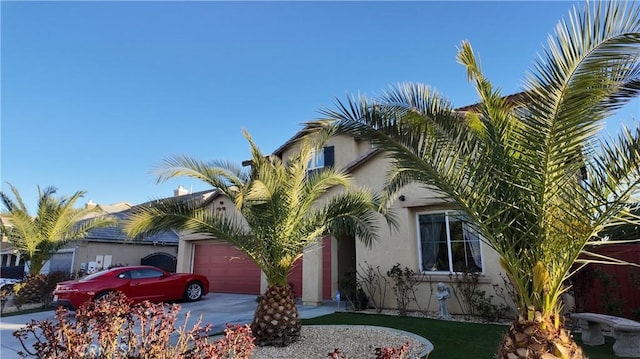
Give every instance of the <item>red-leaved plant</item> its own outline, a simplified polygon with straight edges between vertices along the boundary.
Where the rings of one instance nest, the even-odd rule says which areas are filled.
[[[397,348],[389,347],[377,348],[375,349],[376,359],[402,359],[407,358],[408,351],[410,344],[407,340],[401,347]]]
[[[186,329],[190,313],[186,313],[185,321],[180,327],[175,326],[181,305],[154,304],[146,302],[136,305],[119,292],[114,292],[100,301],[87,303],[78,309],[73,320],[65,308],[56,309],[56,322],[48,320],[33,321],[23,328],[13,333],[19,339],[24,350],[18,354],[22,357],[34,357],[46,359],[96,359],[100,358],[121,359],[161,359],[248,358],[254,347],[252,334],[249,326],[227,326],[224,338],[218,341],[209,340],[211,325],[202,326],[201,316],[191,329]],[[31,336],[36,340],[30,349],[26,340]]]
[[[398,348],[389,347],[375,348],[376,359],[406,359],[408,354],[410,344],[407,340],[402,346]],[[328,353],[328,357],[332,359],[347,359],[347,357],[340,349],[336,348],[331,352]]]
[[[334,359],[347,359],[346,355],[343,353],[342,353],[340,349],[336,348],[333,351],[328,353],[328,357]]]

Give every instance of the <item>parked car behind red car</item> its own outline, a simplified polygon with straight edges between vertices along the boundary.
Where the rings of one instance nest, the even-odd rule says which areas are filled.
[[[112,291],[119,291],[123,293],[130,299],[137,303],[146,300],[154,302],[161,302],[178,300],[195,301],[207,294],[209,290],[209,283],[206,277],[198,274],[180,273],[170,273],[152,266],[127,266],[125,267],[118,267],[94,273],[80,279],[62,282],[58,283],[53,293],[53,300],[52,305],[56,307],[63,306],[73,310],[77,309],[85,302],[102,298]]]

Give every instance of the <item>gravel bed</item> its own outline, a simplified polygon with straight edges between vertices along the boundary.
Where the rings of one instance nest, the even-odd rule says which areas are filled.
[[[384,328],[365,326],[333,326],[329,325],[311,326],[302,326],[300,341],[283,348],[269,347],[256,347],[251,355],[251,359],[270,359],[287,358],[310,359],[321,358],[326,359],[337,347],[348,359],[364,359],[375,358],[375,347],[391,347],[398,348],[408,341],[410,342],[408,358],[419,358],[427,349],[424,343],[411,334]]]

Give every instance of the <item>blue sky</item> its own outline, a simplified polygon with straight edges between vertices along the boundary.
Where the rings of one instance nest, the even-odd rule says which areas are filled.
[[[249,157],[249,148],[240,131],[247,129],[264,152],[269,153],[301,129],[301,123],[319,117],[318,109],[332,105],[334,99],[357,93],[375,95],[392,83],[414,81],[430,84],[458,106],[474,103],[478,98],[455,59],[457,48],[462,40],[469,40],[480,58],[486,75],[507,94],[518,92],[525,74],[556,24],[577,2],[214,2],[110,2],[76,1],[21,2],[1,1],[1,169],[2,191],[8,191],[5,181],[17,186],[30,209],[34,212],[38,187],[57,186],[61,195],[83,190],[88,192],[82,202],[113,203],[125,201],[135,204],[159,197],[168,197],[179,184],[197,191],[208,187],[182,178],[157,185],[151,170],[169,155],[186,154],[203,160],[222,159],[239,163]],[[624,109],[612,122],[637,120],[640,106],[638,100]]]

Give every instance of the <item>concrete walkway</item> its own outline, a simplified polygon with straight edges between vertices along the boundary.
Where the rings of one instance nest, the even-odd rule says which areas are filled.
[[[185,314],[190,311],[190,319],[186,328],[190,328],[202,314],[202,325],[213,324],[213,333],[222,331],[227,324],[250,324],[252,320],[257,304],[255,295],[226,294],[218,293],[209,293],[206,297],[199,301],[191,303],[179,303],[182,307],[181,313]],[[13,336],[13,332],[19,329],[32,320],[40,321],[46,319],[55,319],[53,311],[41,312],[0,318],[0,358],[5,359],[19,358],[17,352],[23,350],[19,341]],[[319,306],[306,306],[299,303],[298,308],[300,316],[305,319],[333,313],[338,310],[337,302],[328,301]],[[184,317],[177,319],[177,325],[184,324]]]

